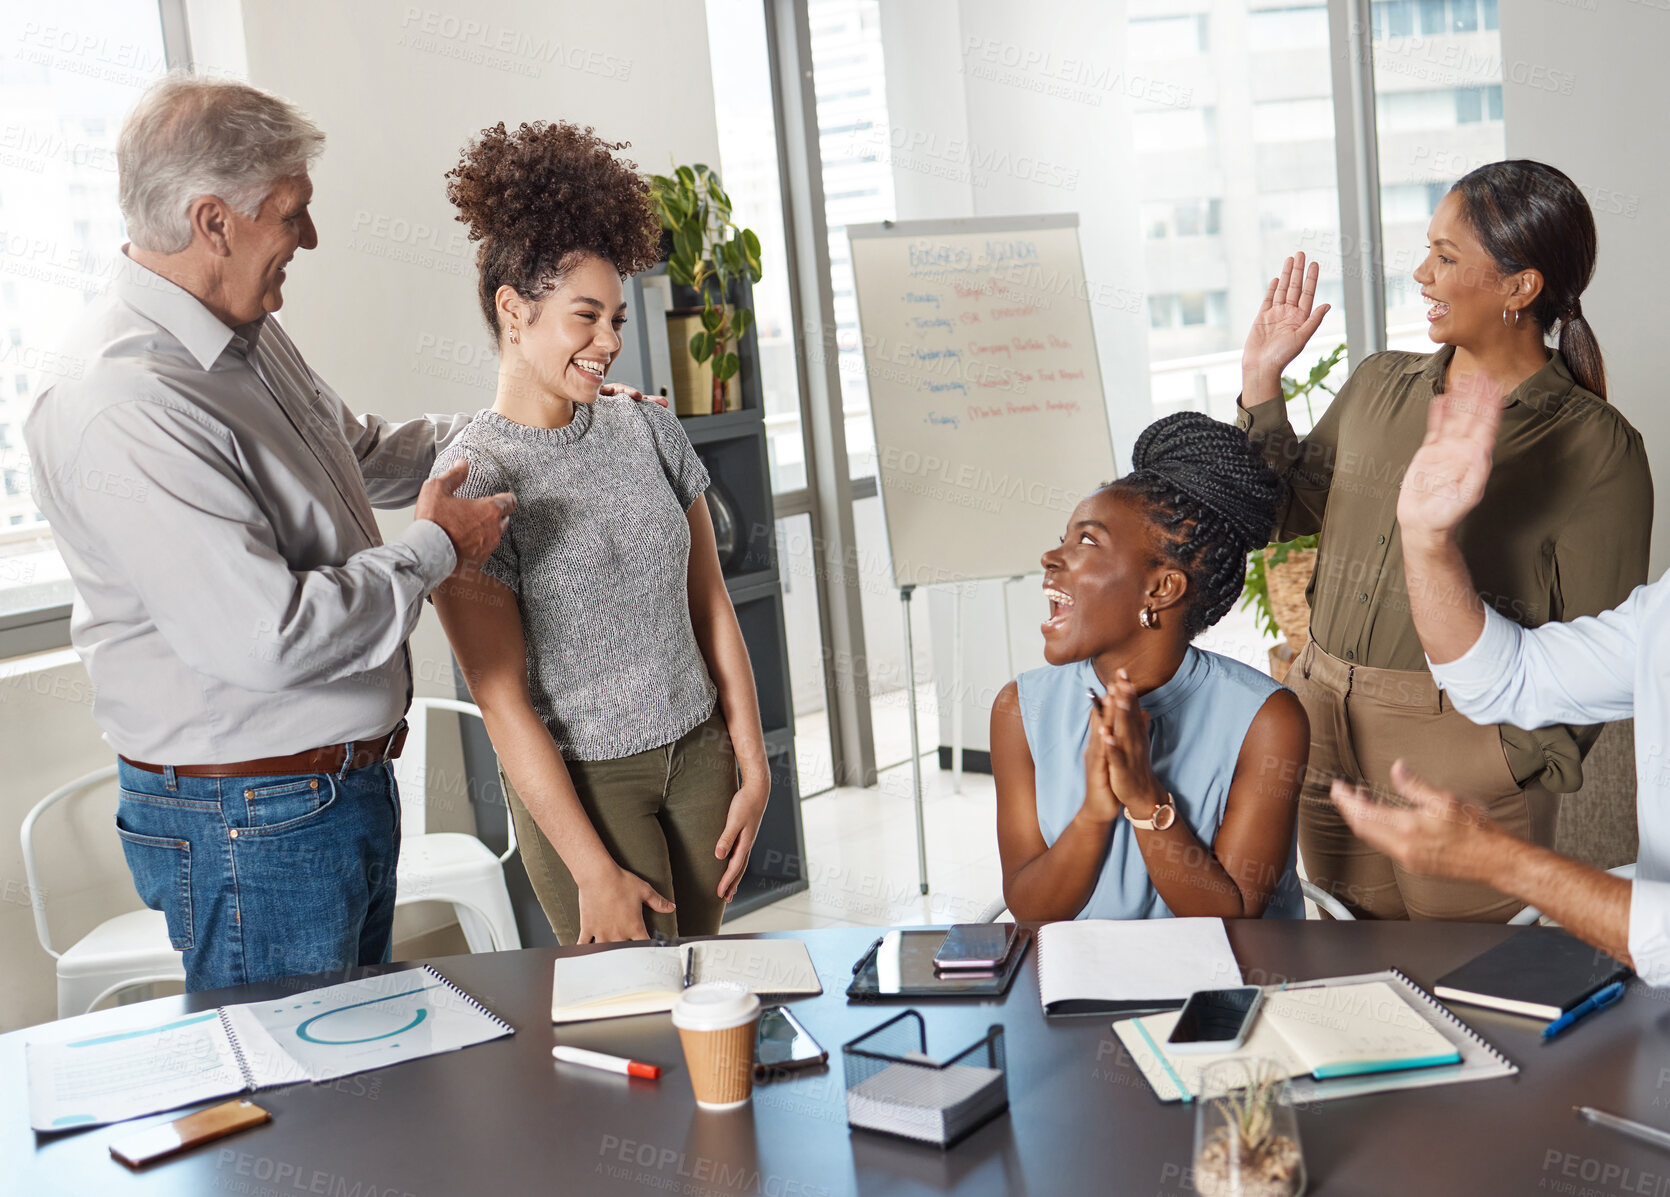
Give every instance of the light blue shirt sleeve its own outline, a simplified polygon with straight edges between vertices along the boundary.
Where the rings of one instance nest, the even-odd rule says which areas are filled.
[[[1620,606],[1595,616],[1526,629],[1487,608],[1484,631],[1464,655],[1444,665],[1428,663],[1440,687],[1450,694],[1456,708],[1478,724],[1503,723],[1529,728],[1555,723],[1607,722],[1638,716],[1636,732],[1641,842],[1640,875],[1632,884],[1628,931],[1629,950],[1636,972],[1650,985],[1670,986],[1670,884],[1660,848],[1666,811],[1662,783],[1641,774],[1642,762],[1653,760],[1653,753],[1640,751],[1643,727],[1662,717],[1662,694],[1653,686],[1643,696],[1636,693],[1637,668],[1643,654],[1652,654],[1656,646],[1643,640],[1652,623],[1653,584],[1638,587]]]
[[[1629,718],[1635,713],[1634,672],[1639,643],[1639,616],[1648,587],[1642,585],[1615,609],[1568,622],[1551,622],[1534,629],[1526,629],[1487,607],[1482,635],[1460,658],[1442,665],[1427,661],[1439,688],[1449,694],[1456,709],[1478,724],[1505,723],[1528,729],[1557,724],[1599,723]]]
[[[1670,881],[1645,880],[1637,878],[1632,884],[1628,939],[1630,955],[1636,972],[1647,983],[1654,986],[1670,986]]]

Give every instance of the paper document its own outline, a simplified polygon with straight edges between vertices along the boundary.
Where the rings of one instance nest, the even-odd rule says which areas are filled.
[[[49,1031],[25,1045],[32,1127],[45,1131],[115,1122],[240,1092],[307,1081],[324,1081],[460,1048],[513,1033],[512,1029],[430,967],[376,976],[262,1002],[240,1004],[140,1025],[117,1021],[115,1028],[82,1037]]]
[[[1038,933],[1038,972],[1041,1002],[1047,1014],[1104,1013],[1180,1006],[1195,990],[1231,988],[1242,984],[1242,975],[1220,918],[1175,918],[1130,921],[1086,920],[1045,924]]]

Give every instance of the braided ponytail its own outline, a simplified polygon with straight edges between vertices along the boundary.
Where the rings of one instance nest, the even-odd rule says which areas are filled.
[[[1197,412],[1181,412],[1152,423],[1139,437],[1132,452],[1132,471],[1109,488],[1139,501],[1159,528],[1167,560],[1187,575],[1190,597],[1184,618],[1185,628],[1191,639],[1219,621],[1242,592],[1248,552],[1265,545],[1280,502],[1281,483],[1241,430]]]

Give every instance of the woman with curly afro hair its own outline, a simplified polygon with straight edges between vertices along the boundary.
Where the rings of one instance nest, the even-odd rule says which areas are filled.
[[[1281,492],[1279,480],[1238,428],[1186,411],[1151,424],[1133,446],[1131,473],[1087,496],[1071,514],[1062,543],[1041,556],[1050,615],[1042,628],[1048,665],[1023,674],[999,693],[990,722],[1004,896],[1016,919],[1139,918],[1187,916],[1303,918],[1303,902],[1295,870],[1297,803],[1309,751],[1309,725],[1299,699],[1264,673],[1190,643],[1227,611],[1241,592],[1247,552],[1261,546]]]
[[[467,460],[462,496],[513,492],[518,505],[498,548],[476,574],[452,577],[434,594],[437,611],[492,739],[528,875],[562,944],[714,934],[743,874],[770,789],[751,664],[723,578],[704,492],[710,479],[674,415],[604,384],[627,321],[622,279],[657,262],[660,232],[645,183],[613,144],[571,124],[538,122],[483,130],[448,176],[448,195],[479,247],[479,301],[501,357],[495,400],[435,463],[436,474]]]

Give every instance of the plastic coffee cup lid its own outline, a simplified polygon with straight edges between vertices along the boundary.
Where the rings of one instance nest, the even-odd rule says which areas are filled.
[[[742,1024],[757,1016],[760,1008],[759,999],[743,985],[726,981],[703,982],[684,990],[672,1011],[672,1020],[675,1027],[700,1031],[725,1029]]]

